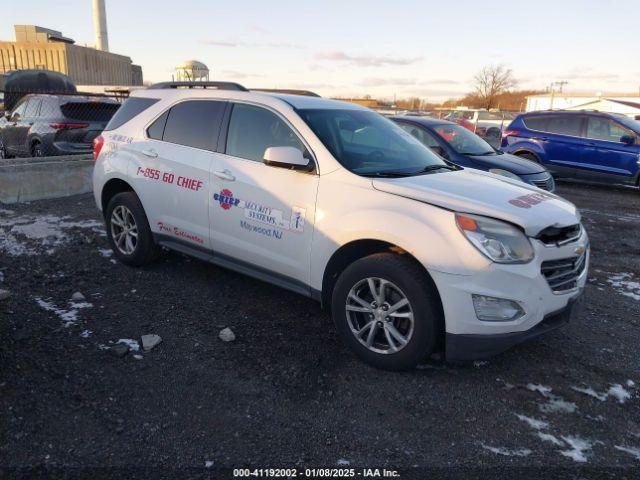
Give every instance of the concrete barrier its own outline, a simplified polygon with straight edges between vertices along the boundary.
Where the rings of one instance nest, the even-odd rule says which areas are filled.
[[[44,199],[58,198],[92,191],[92,175],[94,164],[91,156],[77,155],[54,157],[8,159],[0,161],[0,202],[9,204]]]

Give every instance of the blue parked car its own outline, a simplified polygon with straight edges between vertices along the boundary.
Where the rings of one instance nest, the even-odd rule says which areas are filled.
[[[544,111],[520,114],[503,133],[502,149],[518,156],[539,162],[557,176],[600,182],[638,185],[640,174],[640,122],[621,115],[590,111]]]
[[[444,120],[426,117],[404,116],[392,116],[391,119],[425,145],[447,160],[459,166],[477,169],[517,179],[549,191],[555,191],[555,184],[553,178],[546,168],[538,163],[494,149],[491,145],[477,135],[460,125]]]

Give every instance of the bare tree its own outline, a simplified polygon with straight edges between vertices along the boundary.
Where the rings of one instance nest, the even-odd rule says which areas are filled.
[[[517,83],[513,75],[512,70],[507,68],[503,65],[491,65],[483,67],[481,71],[474,76],[474,81],[475,93],[482,101],[484,108],[489,109],[494,106],[494,102],[497,96],[513,88]]]

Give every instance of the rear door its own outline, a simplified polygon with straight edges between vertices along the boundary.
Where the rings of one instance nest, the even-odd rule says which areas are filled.
[[[213,192],[211,206],[213,252],[221,263],[229,262],[237,269],[247,269],[256,276],[265,275],[271,281],[301,292],[306,288],[308,292],[310,257],[318,182],[317,172],[304,172],[268,166],[263,163],[264,153],[267,147],[286,146],[298,148],[308,156],[308,149],[292,126],[279,114],[262,106],[234,102],[230,115],[225,153],[214,161],[212,171]]]
[[[209,100],[186,100],[175,104],[152,121],[146,131],[147,139],[136,147],[135,161],[131,164],[129,174],[145,208],[152,231],[161,236],[164,241],[199,249],[207,253],[211,250],[209,223],[210,172],[216,149],[226,102]]]
[[[583,155],[583,167],[589,175],[596,179],[619,181],[632,181],[637,170],[638,155],[640,151],[637,135],[617,122],[607,117],[594,115],[587,116],[585,135],[587,144]],[[632,145],[623,144],[620,140],[623,135],[628,135],[636,138],[636,143]]]
[[[544,131],[532,131],[532,137],[544,150],[551,169],[560,172],[566,172],[572,175],[580,175],[584,168],[582,161],[585,145],[584,139],[581,137],[584,123],[584,116],[575,114],[571,115],[549,115],[545,120]]]

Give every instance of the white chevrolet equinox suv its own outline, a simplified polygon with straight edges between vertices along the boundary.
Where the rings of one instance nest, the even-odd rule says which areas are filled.
[[[586,282],[589,250],[588,239],[575,206],[556,195],[508,178],[448,164],[391,121],[364,107],[314,96],[251,91],[233,82],[163,83],[132,93],[94,144],[95,167],[93,177],[95,201],[104,214],[110,244],[120,262],[138,267],[154,260],[161,245],[317,299],[330,310],[340,337],[360,358],[382,369],[408,369],[436,351],[444,351],[448,360],[462,361],[486,358],[568,322]]]

